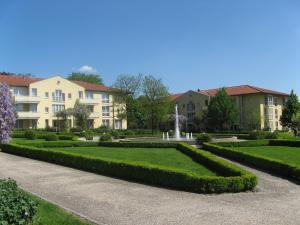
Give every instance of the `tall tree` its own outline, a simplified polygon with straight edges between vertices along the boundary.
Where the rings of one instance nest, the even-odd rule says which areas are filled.
[[[168,119],[168,116],[170,108],[171,102],[168,91],[168,88],[163,84],[161,79],[157,79],[151,75],[144,77],[143,85],[143,97],[141,98],[150,127],[153,133],[154,129],[157,129],[160,122],[162,122]]]
[[[74,72],[70,74],[67,78],[68,80],[72,80],[83,81],[90,83],[99,84],[103,85],[103,81],[101,77],[99,76],[101,75],[95,74],[89,74],[78,72]]]
[[[88,109],[86,105],[82,104],[77,100],[73,109],[72,110],[71,114],[75,117],[76,126],[82,129],[82,130],[86,130],[87,129],[87,125],[88,119],[91,113],[89,109]]]
[[[291,122],[291,129],[292,129],[295,136],[299,135],[300,127],[300,112],[299,112],[294,115],[293,116]]]
[[[11,132],[15,124],[16,120],[14,110],[11,93],[10,94],[9,86],[6,84],[0,83],[0,143],[7,143],[11,140],[10,139]]]
[[[123,113],[123,117],[128,119],[127,120],[127,124],[128,128],[137,128],[137,119],[138,115],[136,114],[138,105],[137,102],[137,98],[140,94],[143,77],[141,74],[140,74],[136,76],[134,75],[122,74],[118,76],[116,81],[113,86],[113,87],[118,89],[117,90],[113,89],[112,90],[114,97],[114,102],[121,103],[126,103],[124,104]]]
[[[281,125],[288,128],[292,128],[292,120],[293,116],[295,116],[300,109],[299,100],[298,102],[298,97],[294,92],[293,90],[292,90],[288,99],[282,112],[282,116],[280,118]]]
[[[222,130],[226,128],[230,128],[231,124],[232,126],[236,120],[238,116],[238,113],[236,105],[234,101],[226,92],[225,88],[222,88],[222,89],[218,91],[216,95],[212,98],[208,107],[208,111],[207,114],[209,126],[214,129],[214,128],[218,128]]]

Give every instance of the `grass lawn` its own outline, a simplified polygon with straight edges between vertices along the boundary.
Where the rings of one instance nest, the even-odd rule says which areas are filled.
[[[43,200],[33,195],[29,194],[28,194],[32,200],[38,202],[38,208],[37,212],[36,217],[32,225],[91,225],[91,224],[76,216],[53,204]]]
[[[255,154],[255,155],[267,157],[273,159],[280,160],[284,162],[289,164],[293,164],[300,167],[300,148],[295,147],[279,146],[259,146],[255,147],[235,147],[232,149],[251,154]]]
[[[180,171],[194,175],[201,176],[216,176],[217,174],[205,167],[195,162],[189,157],[174,148],[132,148],[110,147],[68,147],[66,148],[51,148],[51,150],[56,151],[68,152],[78,154],[84,156],[89,156],[101,158],[105,159],[109,159],[120,160],[131,163],[136,163],[141,164],[147,166],[157,166],[162,168]]]

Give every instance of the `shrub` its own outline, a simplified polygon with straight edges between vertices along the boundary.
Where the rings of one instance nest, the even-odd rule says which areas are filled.
[[[135,132],[131,130],[126,130],[124,133],[125,135],[130,136],[134,136],[135,134]]]
[[[216,145],[224,147],[248,147],[261,146],[265,146],[269,145],[269,141],[271,140],[262,139],[260,140],[252,140],[248,141],[232,142],[223,142],[215,143]]]
[[[25,132],[21,131],[13,131],[12,136],[12,138],[25,138]]]
[[[196,138],[196,143],[200,145],[205,142],[211,142],[212,140],[212,138],[209,134],[205,133],[200,133],[202,134],[198,134]]]
[[[146,165],[142,163],[135,163],[124,160],[116,160],[99,158],[83,156],[79,156],[75,154],[64,152],[53,151],[46,149],[39,149],[34,147],[17,145],[18,144],[5,144],[1,146],[4,152],[10,153],[54,163],[75,168],[97,173],[145,183],[154,184],[199,193],[211,193],[234,192],[249,190],[254,188],[256,184],[256,177],[251,173],[243,170],[238,167],[224,161],[211,154],[183,144],[178,143],[177,146],[179,150],[199,161],[205,166],[219,168],[219,170],[231,175],[225,177],[219,176],[200,176],[194,175],[173,169],[164,168],[157,166]],[[121,145],[122,143],[113,143],[103,142],[106,144],[117,144]],[[123,143],[126,144],[135,144],[133,143]],[[155,144],[159,143],[151,143]]]
[[[59,135],[58,138],[60,140],[73,140],[74,137],[70,135]]]
[[[277,132],[261,131],[253,131],[249,133],[249,139],[253,140],[262,139],[274,139],[278,138],[278,134]]]
[[[36,139],[37,137],[36,133],[32,130],[29,130],[25,131],[25,135],[24,133],[25,138],[32,140]]]
[[[41,148],[48,148],[65,147],[89,147],[98,146],[98,144],[97,142],[93,142],[75,141],[65,140],[63,141],[56,141],[52,142],[46,141],[36,142],[38,141],[26,142],[22,143],[22,145],[31,146]]]
[[[267,132],[266,137],[265,135],[265,139],[277,139],[279,136],[278,132]]]
[[[17,187],[16,181],[10,180],[0,180],[0,224],[14,224],[25,225],[30,223],[35,215],[37,211],[37,203],[33,201],[22,191]]]
[[[88,130],[82,133],[86,140],[93,140],[93,135],[94,133],[92,131]]]
[[[293,179],[297,181],[300,181],[300,167],[299,167],[285,163],[281,161],[262,156],[255,155],[251,155],[251,154],[238,151],[231,148],[223,147],[212,144],[206,143],[203,146],[205,150],[209,151],[217,155],[231,159],[242,163],[248,165],[256,167],[264,170],[269,171],[275,174]],[[271,143],[276,141],[274,140],[270,140]]]
[[[45,140],[48,141],[57,141],[59,139],[57,135],[53,133],[54,134],[48,134],[45,136]]]
[[[118,131],[115,130],[111,132],[111,134],[114,138],[115,139],[119,139],[120,135]]]
[[[300,147],[300,140],[286,140],[282,139],[284,140],[270,140],[269,144],[272,146],[285,146],[296,147]]]
[[[103,134],[100,138],[99,140],[100,142],[111,141],[112,139],[111,135],[109,134]]]

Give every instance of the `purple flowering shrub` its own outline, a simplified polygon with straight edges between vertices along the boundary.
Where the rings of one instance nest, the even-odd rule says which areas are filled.
[[[7,143],[11,140],[10,139],[11,132],[15,124],[16,120],[16,118],[14,112],[14,106],[12,101],[12,97],[9,88],[10,87],[6,84],[0,83],[0,143]]]

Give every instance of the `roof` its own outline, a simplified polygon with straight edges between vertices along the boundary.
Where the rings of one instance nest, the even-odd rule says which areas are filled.
[[[106,91],[110,90],[110,88],[104,85],[102,85],[91,83],[86,82],[82,81],[71,80],[71,81],[84,88],[87,90],[94,91]]]
[[[177,100],[176,99],[184,94],[185,93],[179,93],[171,95],[170,94],[171,101]]]
[[[11,86],[29,86],[29,84],[42,80],[44,79],[40,78],[37,78],[25,76],[21,76],[7,75],[0,74],[0,83],[6,83]]]
[[[271,90],[253,86],[249,85],[241,85],[239,86],[225,87],[225,89],[228,95],[233,96],[238,95],[255,94],[260,93],[277,95],[288,96],[288,94],[281,92]],[[200,93],[210,96],[215,96],[216,94],[221,88],[217,88],[215,89],[201,90],[197,92]]]

